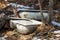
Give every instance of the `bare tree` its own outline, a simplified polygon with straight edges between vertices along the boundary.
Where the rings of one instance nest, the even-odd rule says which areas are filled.
[[[49,7],[48,16],[49,14],[48,23],[50,23],[51,22],[53,13],[53,0],[49,0]]]
[[[41,13],[40,11],[41,15],[41,19],[43,23],[44,21],[44,19],[42,7],[42,1],[40,0],[38,0],[39,5],[40,9]]]

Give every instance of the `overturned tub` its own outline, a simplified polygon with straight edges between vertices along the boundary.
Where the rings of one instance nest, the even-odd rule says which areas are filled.
[[[41,20],[42,16],[41,15],[41,11],[39,10],[22,10],[18,11],[18,12],[21,18],[25,18],[32,19]],[[48,10],[43,10],[42,9],[44,18],[47,22],[49,15],[48,14]],[[58,11],[57,10],[53,10],[53,14],[57,13]]]
[[[39,25],[43,23],[35,20],[25,19],[21,19],[19,20],[11,20],[11,22],[12,26],[17,28],[17,31],[23,34],[28,34],[34,32]]]

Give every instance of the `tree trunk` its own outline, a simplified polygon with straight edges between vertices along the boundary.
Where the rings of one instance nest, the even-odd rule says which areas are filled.
[[[43,23],[44,21],[44,17],[42,7],[42,1],[40,0],[38,0],[39,5],[40,9],[41,13],[40,11],[41,15],[41,19]]]
[[[49,0],[49,9],[48,13],[49,17],[48,19],[48,23],[51,23],[53,12],[53,0]]]

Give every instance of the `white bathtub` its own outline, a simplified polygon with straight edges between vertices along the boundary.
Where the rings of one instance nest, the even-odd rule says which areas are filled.
[[[31,33],[36,30],[37,27],[41,24],[43,23],[35,20],[31,20],[25,19],[27,20],[24,19],[22,20],[11,20],[11,22],[13,25],[14,26],[17,28],[17,31],[23,34],[26,34]]]

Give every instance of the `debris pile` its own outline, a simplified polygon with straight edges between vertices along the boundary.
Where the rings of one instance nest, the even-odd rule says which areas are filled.
[[[56,6],[57,9],[58,9],[57,12],[55,11],[55,12],[51,12],[55,10],[52,10],[52,6],[51,5],[49,5],[49,8],[51,6],[51,9],[48,10],[47,12],[43,12],[43,10],[42,9],[45,9],[45,10],[48,9],[48,4],[46,2],[48,2],[48,0],[45,1],[44,0],[41,1],[40,5],[39,4],[36,0],[34,0],[34,2],[31,0],[28,1],[28,0],[24,1],[24,2],[21,0],[21,4],[20,5],[18,1],[20,0],[17,1],[18,3],[9,3],[10,2],[14,1],[14,0],[9,0],[9,2],[6,1],[7,3],[4,2],[0,2],[0,40],[60,40],[60,14],[59,14],[60,13],[60,9],[59,8],[60,8],[60,6],[59,3],[57,3],[58,1],[57,2],[54,2],[55,7]],[[39,10],[35,10],[36,8],[39,9],[39,7],[38,6],[40,6],[40,11]],[[53,13],[54,15],[49,15]],[[49,1],[52,2],[52,0]],[[43,5],[43,3],[46,3]],[[55,4],[58,4],[58,5],[55,5]],[[45,4],[47,4],[47,5],[45,5]],[[43,16],[45,17],[43,18]],[[50,21],[49,23],[48,21]],[[48,20],[51,19],[51,20]],[[16,2],[16,0],[15,1]],[[44,7],[44,6],[46,6]],[[48,12],[49,11],[49,13]],[[44,13],[42,14],[42,13]],[[51,17],[49,18],[49,17]],[[56,1],[56,0],[55,0]],[[60,1],[59,1],[60,2]],[[22,3],[23,2],[23,3]],[[8,3],[8,4],[7,4]],[[42,3],[42,4],[41,3]],[[43,6],[43,7],[42,6]],[[32,9],[33,9],[33,10]],[[59,29],[59,30],[58,30]]]

